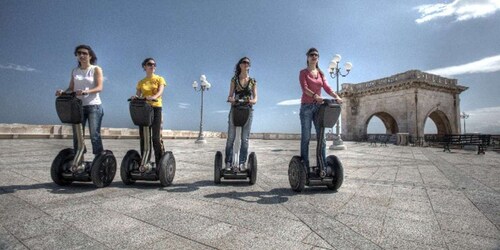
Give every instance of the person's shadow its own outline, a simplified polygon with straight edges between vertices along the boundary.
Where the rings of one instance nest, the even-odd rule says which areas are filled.
[[[162,190],[164,190],[168,192],[172,192],[183,193],[192,192],[200,189],[200,187],[210,186],[214,186],[215,185],[213,181],[205,180],[201,180],[203,181],[199,181],[192,183],[176,183],[174,182],[171,186],[163,188]]]
[[[266,204],[278,204],[283,203],[288,201],[290,196],[298,195],[295,192],[288,188],[276,188],[269,191],[261,191],[239,192],[233,191],[225,193],[218,193],[210,194],[203,196],[206,198],[211,198],[215,199],[222,198],[228,198],[238,200],[249,203]]]
[[[34,190],[45,189],[52,193],[57,194],[71,194],[82,193],[86,192],[93,191],[98,188],[91,182],[75,182],[69,185],[65,186],[60,186],[52,182],[48,182],[46,183],[38,183],[32,184],[20,185],[0,186],[0,195],[5,194],[14,193],[18,191],[29,190]]]

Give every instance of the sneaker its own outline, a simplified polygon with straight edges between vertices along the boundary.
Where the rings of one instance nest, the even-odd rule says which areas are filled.
[[[247,170],[245,163],[243,163],[239,165],[240,172],[241,170],[242,172]]]
[[[232,170],[232,166],[230,165],[233,165],[229,162],[227,162],[225,168],[226,171],[231,171]]]

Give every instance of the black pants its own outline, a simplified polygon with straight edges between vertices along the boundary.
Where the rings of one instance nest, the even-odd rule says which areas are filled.
[[[148,127],[150,128],[150,133],[152,134],[152,138],[149,139],[153,141],[152,142],[155,156],[155,161],[157,165],[158,165],[162,156],[163,156],[164,150],[163,142],[161,137],[162,129],[162,108],[160,107],[155,107],[153,108],[154,114],[154,118],[152,126]],[[143,127],[140,127],[140,132],[141,144],[140,143],[141,150],[141,154],[144,150],[143,139],[144,141]]]

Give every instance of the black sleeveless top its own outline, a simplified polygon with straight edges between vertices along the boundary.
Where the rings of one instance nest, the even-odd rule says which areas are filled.
[[[251,99],[252,95],[252,89],[256,86],[257,82],[254,78],[249,78],[247,86],[243,87],[240,82],[238,77],[234,76],[231,80],[232,85],[233,83],[235,93],[235,97],[238,99],[243,99],[247,100]]]

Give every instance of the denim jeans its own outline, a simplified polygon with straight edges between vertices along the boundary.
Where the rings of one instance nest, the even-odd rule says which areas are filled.
[[[87,105],[83,107],[83,120],[82,124],[83,128],[83,131],[85,131],[85,126],[88,120],[90,136],[94,155],[100,154],[104,150],[101,137],[101,127],[102,119],[104,115],[103,109],[101,105]],[[75,150],[77,149],[77,140],[76,136],[73,136],[73,142]],[[76,135],[76,131],[73,130],[73,135]]]
[[[243,164],[246,163],[248,153],[249,139],[253,115],[253,111],[250,111],[248,119],[246,123],[241,130],[241,142],[239,160],[239,164]],[[233,163],[233,147],[236,135],[236,127],[233,122],[232,111],[230,111],[228,119],[228,136],[226,144],[225,153],[225,163]]]
[[[319,137],[319,133],[320,129],[317,119],[319,108],[319,104],[301,104],[300,110],[301,132],[301,157],[308,169],[308,171],[310,166],[309,161],[309,146],[311,135],[311,125],[313,122],[316,132],[316,136]],[[321,153],[322,158],[326,163],[326,141],[325,137],[322,138],[322,145],[323,149]]]
[[[161,135],[162,131],[162,108],[160,107],[153,107],[154,115],[153,124],[149,127],[150,129],[151,138],[148,140],[152,141],[152,145],[154,150],[156,164],[158,165],[164,153],[164,147]],[[143,152],[144,148],[143,139],[144,141],[143,129],[142,125],[139,128],[141,141],[140,146],[141,150],[141,154]]]

